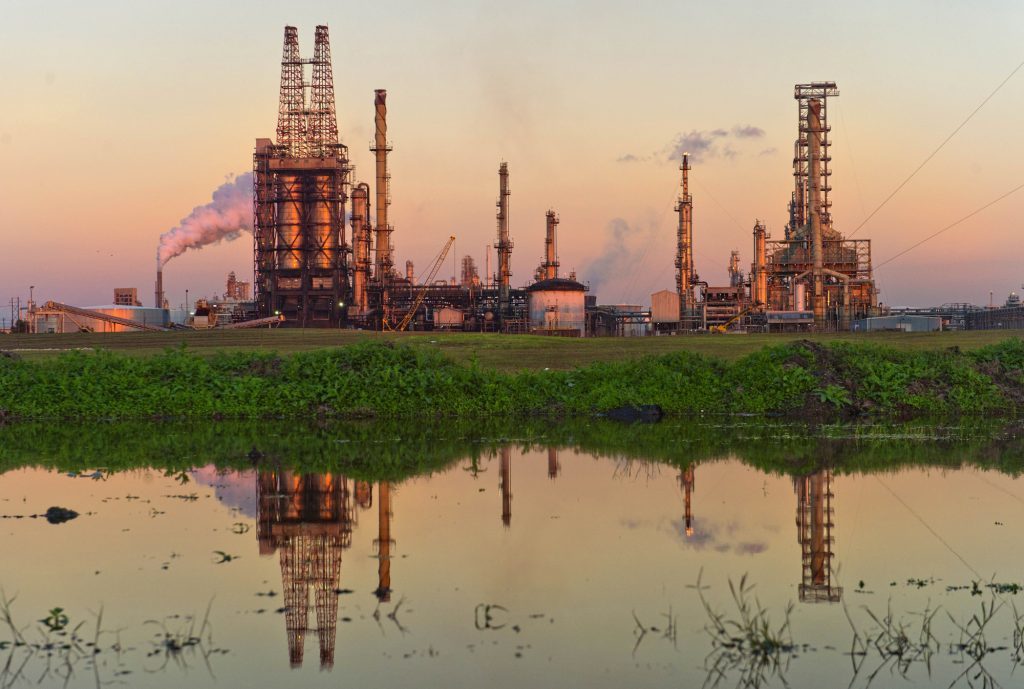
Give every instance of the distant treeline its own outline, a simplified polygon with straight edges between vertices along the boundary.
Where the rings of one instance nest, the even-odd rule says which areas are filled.
[[[0,356],[0,421],[48,420],[404,418],[430,424],[430,419],[467,418],[590,417],[624,405],[658,405],[668,416],[758,414],[808,419],[991,415],[1015,417],[1024,412],[1024,340],[1013,339],[977,350],[899,351],[874,344],[837,342],[823,345],[804,340],[766,348],[731,362],[684,352],[611,363],[594,363],[568,371],[503,371],[456,363],[436,351],[391,343],[362,343],[336,349],[282,355],[262,352],[222,352],[211,357],[195,355],[181,347],[147,359],[103,351],[68,353],[54,359],[29,361]]]

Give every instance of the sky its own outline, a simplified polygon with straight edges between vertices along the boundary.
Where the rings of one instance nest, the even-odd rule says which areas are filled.
[[[303,56],[312,56],[314,26],[330,26],[339,129],[356,167],[355,179],[372,182],[373,89],[387,88],[396,265],[410,259],[423,271],[451,234],[458,236],[451,264],[469,252],[484,269],[486,246],[494,241],[498,163],[510,164],[513,284],[527,284],[542,258],[546,209],[560,214],[559,255],[563,273],[575,269],[603,303],[649,303],[651,292],[673,287],[679,151],[691,148],[696,269],[703,279],[723,285],[731,249],[749,266],[756,218],[781,238],[792,181],[792,149],[797,123],[794,83],[835,80],[841,93],[831,104],[834,227],[849,234],[1024,60],[1024,5],[1016,0],[922,0],[806,3],[735,0],[716,2],[390,2],[360,3],[221,1],[134,2],[6,0],[0,27],[0,79],[5,105],[0,110],[0,307],[34,286],[36,297],[86,305],[110,303],[114,287],[137,286],[145,304],[152,302],[155,251],[160,237],[227,180],[250,169],[255,138],[275,136],[283,25],[297,25]],[[1024,182],[1024,142],[1019,113],[1024,110],[1023,68],[855,236],[871,239],[881,300],[890,305],[933,305],[948,302],[998,303],[1022,284],[1024,189],[886,265],[885,260]],[[177,256],[165,268],[165,288],[172,303],[223,292],[227,271],[252,275],[252,236]]]

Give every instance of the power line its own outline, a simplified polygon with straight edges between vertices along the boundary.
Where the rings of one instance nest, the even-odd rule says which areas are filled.
[[[912,515],[918,520],[925,529],[929,532],[973,574],[978,577],[978,580],[983,580],[982,575],[955,549],[916,511],[905,501],[877,475],[875,477],[879,484]]]
[[[1024,67],[1024,60],[1010,72],[1010,73],[940,144],[930,155],[881,202],[847,237],[851,237],[867,224],[876,213],[882,208],[955,136],[996,94],[1014,75]]]
[[[959,219],[928,236],[900,252],[874,267],[877,269],[882,267],[937,236],[958,225],[988,208],[1005,199],[1024,188],[1024,182],[1009,191]]]

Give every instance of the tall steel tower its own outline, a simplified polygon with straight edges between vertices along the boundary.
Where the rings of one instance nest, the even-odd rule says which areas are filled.
[[[307,327],[337,327],[346,321],[349,297],[348,250],[345,234],[345,208],[349,192],[351,169],[346,145],[339,143],[328,31],[326,26],[316,27],[314,56],[311,60],[301,59],[296,27],[285,27],[276,144],[268,139],[257,139],[254,157],[254,195],[255,295],[260,316],[283,315],[285,325]],[[311,80],[305,81],[305,65],[311,65]]]
[[[676,284],[679,297],[681,326],[685,329],[695,329],[699,322],[696,312],[696,299],[694,293],[695,284],[698,279],[694,270],[692,224],[693,201],[688,187],[688,174],[691,168],[688,159],[688,154],[684,153],[680,164],[681,176],[681,186],[675,209],[678,215],[677,238],[677,251],[675,264],[677,269]]]

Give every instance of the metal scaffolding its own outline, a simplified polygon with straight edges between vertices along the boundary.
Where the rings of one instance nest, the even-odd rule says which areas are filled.
[[[254,157],[254,247],[255,296],[260,317],[284,315],[284,325],[308,327],[337,327],[346,322],[349,297],[348,252],[345,234],[345,209],[349,193],[351,170],[346,145],[339,143],[328,32],[327,26],[317,26],[314,56],[310,61],[300,57],[296,27],[285,27],[276,144],[267,139],[257,139]],[[312,65],[312,81],[305,82],[304,66]]]

